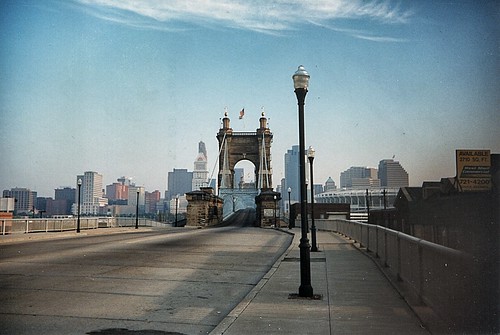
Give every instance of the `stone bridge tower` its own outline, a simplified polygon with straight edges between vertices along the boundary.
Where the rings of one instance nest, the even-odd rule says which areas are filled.
[[[222,121],[222,126],[219,130],[217,137],[219,144],[219,166],[218,183],[219,191],[222,189],[235,189],[234,180],[234,168],[237,163],[242,160],[249,160],[255,165],[255,172],[256,189],[262,191],[272,189],[271,147],[273,136],[267,124],[267,119],[263,111],[260,120],[260,127],[254,132],[235,132],[230,126],[230,121],[226,112]]]

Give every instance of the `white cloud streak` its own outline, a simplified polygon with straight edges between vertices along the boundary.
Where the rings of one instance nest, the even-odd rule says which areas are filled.
[[[200,25],[214,25],[271,34],[278,34],[284,31],[296,29],[297,26],[314,22],[322,25],[337,19],[369,20],[383,24],[405,24],[410,18],[413,12],[402,10],[398,4],[394,4],[388,0],[383,1],[343,0],[317,0],[313,1],[293,0],[258,0],[252,1],[240,0],[94,0],[75,0],[91,9],[90,13],[99,18],[140,28],[149,29],[166,29],[165,24],[176,22],[182,22]],[[370,34],[359,34],[351,36],[377,41],[377,37],[368,38]],[[380,41],[390,41],[390,38],[379,38]],[[130,15],[123,15],[124,11]]]

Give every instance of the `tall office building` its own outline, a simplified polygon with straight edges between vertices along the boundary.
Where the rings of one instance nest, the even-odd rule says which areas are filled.
[[[131,185],[130,183],[125,184],[123,180],[119,179],[115,183],[108,185],[106,185],[106,196],[109,200],[111,202],[123,201],[128,200],[128,190]]]
[[[284,156],[285,183],[283,191],[288,193],[288,188],[291,188],[290,199],[293,202],[300,202],[300,189],[299,187],[300,183],[299,160],[299,145],[294,145],[291,149],[287,150]]]
[[[91,171],[87,171],[82,175],[77,176],[76,200],[78,203],[78,180],[81,180],[81,192],[80,213],[86,215],[97,215],[101,214],[101,210],[107,205],[107,199],[103,197],[102,190],[103,192],[103,176],[96,172]],[[77,206],[76,203],[73,207],[73,212],[77,215],[76,210]]]
[[[335,183],[333,179],[330,176],[325,183],[324,188],[324,192],[332,191],[336,189],[337,188]]]
[[[377,175],[377,169],[373,168],[363,167],[351,167],[345,171],[341,172],[340,177],[340,188],[364,188],[375,187],[379,186],[379,183]]]
[[[380,186],[392,188],[409,187],[409,176],[405,169],[401,166],[399,162],[392,159],[384,159],[379,162],[378,175],[379,180],[380,178]]]
[[[195,191],[196,190],[200,190],[201,187],[208,187],[208,174],[209,172],[207,166],[207,154],[206,147],[204,142],[200,141],[199,143],[198,154],[196,159],[194,163],[194,167],[192,181],[192,185],[191,190]]]
[[[34,192],[27,188],[13,188],[10,190],[3,190],[3,198],[15,198],[14,211],[17,214],[27,214],[32,213],[36,206],[37,192]]]
[[[314,184],[313,189],[313,191],[314,195],[319,194],[324,192],[324,189],[322,184]]]
[[[157,204],[160,202],[161,198],[161,194],[159,190],[156,190],[152,192],[145,192],[145,213],[157,213]]]
[[[55,189],[54,207],[53,214],[71,214],[71,208],[72,204],[76,202],[76,192],[75,188],[67,187]]]
[[[138,204],[139,213],[143,214],[145,211],[145,188],[142,186],[137,186],[133,185],[135,186],[129,186],[128,189],[128,206],[130,211],[130,208],[135,209]]]
[[[241,188],[244,182],[244,168],[234,168],[234,184],[233,182],[234,188]]]
[[[174,168],[172,172],[168,172],[167,183],[166,200],[168,201],[174,197],[178,194],[183,195],[188,192],[192,191],[193,172],[190,172],[186,169],[178,169]]]

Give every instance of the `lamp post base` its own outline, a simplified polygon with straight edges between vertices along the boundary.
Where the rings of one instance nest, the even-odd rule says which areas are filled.
[[[302,237],[300,241],[299,247],[300,251],[300,257],[301,279],[301,284],[299,288],[299,297],[313,297],[313,289],[311,283],[310,260],[310,246],[309,241],[306,237]]]
[[[311,235],[312,241],[311,252],[318,252],[316,237],[316,228],[317,227],[313,226],[311,228]]]
[[[313,289],[311,285],[301,285],[299,288],[299,296],[302,297],[312,297],[314,296],[313,291]]]

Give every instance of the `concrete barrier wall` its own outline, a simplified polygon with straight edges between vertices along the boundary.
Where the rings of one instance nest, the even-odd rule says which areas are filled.
[[[59,232],[72,230],[76,230],[77,224],[77,218],[51,219],[52,218],[42,219],[31,218],[33,219],[4,219],[0,220],[1,225],[0,230],[0,235],[15,234],[19,234],[43,232]],[[136,225],[136,218],[106,217],[80,217],[80,227],[82,230],[113,227],[131,227]],[[156,227],[170,227],[170,224],[159,222],[144,218],[139,218],[138,222],[139,226]]]
[[[316,229],[337,232],[348,237],[358,243],[369,252],[373,253],[374,257],[384,269],[396,279],[396,283],[407,296],[409,300],[429,306],[442,320],[449,331],[469,329],[476,327],[471,319],[474,315],[474,298],[477,293],[473,289],[479,285],[472,282],[478,278],[474,274],[473,258],[465,253],[436,244],[380,226],[345,220],[321,220],[315,220]]]

